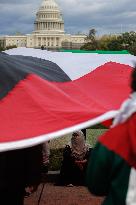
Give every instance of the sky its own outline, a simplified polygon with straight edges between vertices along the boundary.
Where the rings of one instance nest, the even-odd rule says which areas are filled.
[[[62,12],[65,24],[65,29],[66,33],[76,34],[77,33],[81,33],[88,34],[89,29],[95,28],[97,32],[97,35],[110,34],[116,34],[128,31],[136,31],[136,0],[55,0],[58,4]],[[34,26],[34,22],[36,13],[38,9],[42,2],[42,0],[0,0],[0,35],[11,35],[17,32],[21,32],[23,34],[28,34],[33,32]]]

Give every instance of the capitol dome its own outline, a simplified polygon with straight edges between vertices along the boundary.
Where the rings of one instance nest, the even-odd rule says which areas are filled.
[[[36,19],[34,23],[35,24],[35,28],[34,33],[49,33],[47,34],[56,33],[64,33],[64,20],[63,20],[61,12],[57,3],[53,0],[43,0],[36,15]]]
[[[43,0],[43,1],[40,7],[40,10],[47,10],[45,9],[50,10],[59,10],[59,6],[57,4],[54,0]]]
[[[7,47],[16,45],[18,47],[38,48],[42,48],[54,50],[54,49],[57,50],[61,48],[70,49],[78,49],[82,46],[83,46],[86,41],[86,35],[74,35],[68,34],[64,32],[64,23],[63,16],[61,12],[60,8],[57,2],[60,0],[39,0],[37,1],[41,1],[41,2],[38,9],[37,10],[34,23],[34,29],[32,34],[22,35],[18,36],[18,35],[0,37],[0,44],[5,48]]]

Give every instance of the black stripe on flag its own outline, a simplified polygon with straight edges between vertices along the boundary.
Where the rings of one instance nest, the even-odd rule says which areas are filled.
[[[56,82],[65,82],[70,81],[70,79],[66,73],[56,64],[50,61],[37,58],[33,57],[25,56],[11,56],[4,53],[0,52],[0,99],[1,99],[6,96],[9,91],[12,90],[19,81],[22,80],[28,76],[26,75],[32,74],[32,73],[37,75],[41,77],[46,80]]]

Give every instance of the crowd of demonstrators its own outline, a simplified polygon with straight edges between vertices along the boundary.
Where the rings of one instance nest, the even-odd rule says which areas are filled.
[[[65,146],[63,153],[63,159],[60,171],[60,175],[58,185],[65,185],[69,186],[78,185],[84,185],[85,179],[85,174],[88,160],[91,150],[87,144],[85,142],[85,137],[82,131],[76,131],[78,132],[73,132],[70,144]]]
[[[0,154],[0,204],[3,205],[23,205],[24,203],[24,199],[26,191],[30,194],[34,192],[37,188],[41,181],[41,177],[42,157],[42,145],[38,145],[33,147],[17,150],[2,152]]]
[[[113,122],[113,124],[110,130],[102,136],[99,139],[92,153],[91,157],[89,161],[87,172],[87,185],[90,191],[94,194],[100,196],[106,196],[103,205],[124,205],[128,204],[129,205],[136,204],[136,68],[132,72],[131,84],[132,92],[129,98],[122,105],[118,113]]]

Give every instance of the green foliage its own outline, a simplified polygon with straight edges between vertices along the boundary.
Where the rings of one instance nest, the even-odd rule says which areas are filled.
[[[0,45],[0,51],[4,51],[5,50],[3,46],[2,48]]]
[[[132,31],[130,32],[126,32],[117,37],[117,39],[113,41],[109,44],[109,48],[111,49],[118,50],[116,49],[121,50],[128,50],[131,54],[136,55],[136,32]]]
[[[90,28],[89,33],[86,39],[86,44],[79,49],[84,50],[98,50],[99,48],[99,42],[100,41],[96,40],[96,30],[95,29],[91,29]]]
[[[89,129],[106,129],[108,128],[101,124],[97,124],[93,126]]]
[[[121,44],[118,40],[119,39],[115,39],[113,40],[107,44],[107,46],[108,50],[117,51],[123,50],[123,48]]]
[[[7,46],[5,50],[8,50],[13,48],[17,48],[17,46],[15,45],[11,45],[13,46]]]
[[[85,44],[85,45],[80,48],[82,50],[99,50],[99,42],[96,40],[92,41],[94,42],[89,42]]]
[[[114,35],[103,35],[99,40],[99,46],[100,50],[109,50],[108,44],[113,41],[116,40],[116,36]],[[110,50],[112,50],[111,48]]]
[[[116,39],[116,36],[114,35],[103,35],[101,38],[97,39],[96,36],[96,32],[98,32],[94,29],[92,29],[89,31],[89,35],[87,36],[85,45],[80,48],[82,50],[108,50],[108,46],[109,42],[110,42],[114,39]]]
[[[129,52],[135,55],[136,55],[136,32],[130,31],[132,32],[122,34],[123,41],[122,39],[125,48],[128,50],[129,50]]]
[[[122,34],[117,36],[113,35],[105,35],[98,39],[97,40],[95,35],[96,33],[95,29],[91,29],[87,38],[86,41],[85,45],[80,48],[82,50],[106,50],[115,51],[128,50],[128,52],[134,55],[136,55],[136,32],[133,31],[129,32],[122,33]]]
[[[56,170],[60,170],[61,164],[61,162],[63,158],[63,148],[58,148],[60,149],[51,149],[50,152],[50,159],[49,170],[55,171]]]
[[[94,29],[90,29],[89,32],[89,36],[88,34],[87,39],[91,41],[91,42],[95,41],[96,37],[96,30]]]
[[[91,147],[94,147],[99,137],[100,136],[105,133],[108,129],[104,128],[106,129],[87,129],[87,139],[86,140],[88,144],[90,144]]]

